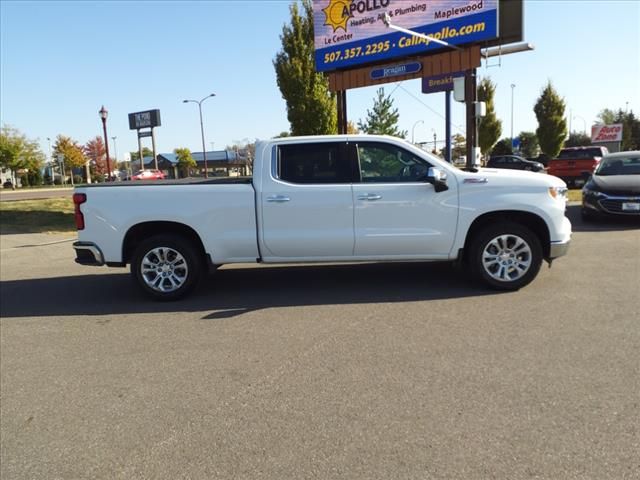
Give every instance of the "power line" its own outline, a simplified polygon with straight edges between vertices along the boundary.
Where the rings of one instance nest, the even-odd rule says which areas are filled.
[[[399,88],[409,95],[415,100],[417,101],[437,116],[446,121],[446,117],[425,103],[418,97],[416,96],[401,85],[402,82],[399,82],[393,92]],[[452,124],[459,132],[464,134],[465,130],[460,127],[462,126]]]

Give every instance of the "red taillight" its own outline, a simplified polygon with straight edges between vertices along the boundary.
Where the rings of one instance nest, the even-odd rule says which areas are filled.
[[[84,218],[83,214],[80,209],[80,205],[86,202],[86,194],[82,193],[73,193],[73,201],[75,209],[75,213],[74,214],[77,230],[83,230],[85,227]]]

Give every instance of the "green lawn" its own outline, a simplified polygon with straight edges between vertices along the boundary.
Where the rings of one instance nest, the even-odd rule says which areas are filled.
[[[69,232],[75,231],[74,208],[71,198],[53,198],[51,199],[4,201],[0,202],[0,234],[23,233]]]

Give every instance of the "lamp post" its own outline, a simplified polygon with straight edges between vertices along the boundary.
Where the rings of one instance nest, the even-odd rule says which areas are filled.
[[[436,154],[437,154],[437,134],[435,130],[436,129],[432,129],[433,134],[434,144],[433,153]]]
[[[103,124],[103,129],[105,148],[107,164],[108,176],[108,181],[111,181],[111,172],[109,154],[108,138],[106,124],[108,112],[103,105],[99,112],[98,112]]]
[[[513,135],[514,129],[513,131],[514,111],[514,90],[516,85],[515,84],[511,84],[511,133],[511,141],[513,146]]]
[[[110,138],[113,140],[114,146],[114,154],[115,164],[115,168],[118,169],[118,159],[117,146],[116,139],[117,141],[117,136],[114,136]]]
[[[415,144],[415,139],[414,135],[415,127],[419,124],[421,123],[424,124],[424,121],[422,120],[418,120],[413,124],[412,131],[412,144]]]
[[[55,185],[54,177],[53,160],[51,153],[51,141],[50,137],[47,137],[48,145],[49,162],[51,177],[51,185]]]
[[[199,110],[201,130],[202,145],[204,162],[204,177],[208,179],[208,169],[205,144],[205,139],[203,126],[202,111],[202,103],[208,98],[216,96],[214,92],[199,101],[195,100],[191,100],[187,99],[183,100],[183,103],[187,103],[192,102],[198,104]]]

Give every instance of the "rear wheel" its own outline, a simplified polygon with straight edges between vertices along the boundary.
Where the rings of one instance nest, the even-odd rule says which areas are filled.
[[[194,288],[201,275],[202,269],[200,257],[197,250],[191,242],[183,237],[176,235],[158,235],[149,238],[139,244],[133,255],[131,265],[131,274],[137,285],[148,295],[157,300],[167,301],[176,300],[185,296]]]
[[[530,283],[538,275],[543,257],[542,250],[539,239],[531,230],[519,224],[508,222],[505,222],[486,227],[476,234],[470,243],[469,260],[471,270],[475,277],[492,288],[500,290],[516,290]]]

